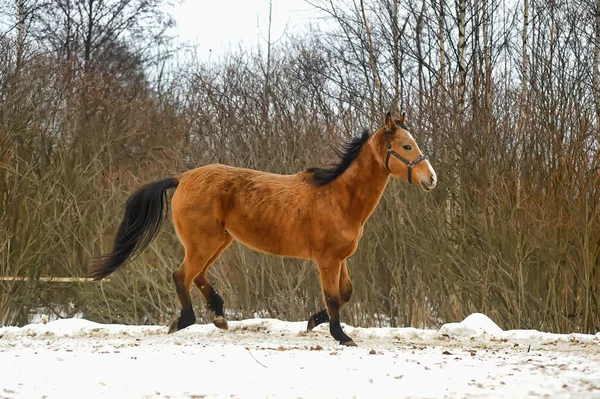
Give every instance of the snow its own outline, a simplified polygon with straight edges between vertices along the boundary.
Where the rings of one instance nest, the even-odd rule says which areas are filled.
[[[0,398],[93,398],[106,397],[125,398],[280,398],[503,397],[600,397],[600,335],[571,334],[565,335],[526,330],[504,331],[484,314],[473,314],[459,323],[449,323],[436,330],[408,328],[356,328],[344,325],[345,330],[360,347],[354,348],[339,346],[329,335],[327,323],[309,333],[305,333],[306,322],[288,322],[272,319],[229,321],[230,330],[224,332],[211,325],[194,325],[169,336],[165,326],[104,325],[81,319],[65,319],[18,327],[0,327]]]
[[[475,313],[470,315],[461,322],[459,323],[449,323],[442,326],[440,332],[453,336],[478,336],[482,334],[500,334],[503,330],[487,316],[480,313]]]

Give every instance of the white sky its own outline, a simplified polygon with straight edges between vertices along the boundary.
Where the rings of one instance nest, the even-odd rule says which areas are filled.
[[[258,44],[265,45],[268,31],[269,0],[182,0],[182,4],[176,4],[172,10],[177,26],[172,32],[179,37],[180,42],[198,45],[198,54],[202,57],[212,56],[223,53],[230,49],[236,49],[240,44],[244,47],[254,47]],[[272,19],[271,38],[273,43],[285,34],[305,32],[311,22],[315,23],[319,13],[303,0],[272,0]]]

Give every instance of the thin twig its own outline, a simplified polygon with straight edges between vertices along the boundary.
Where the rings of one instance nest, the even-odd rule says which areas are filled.
[[[253,359],[260,365],[265,368],[268,369],[268,367],[263,364],[256,359],[250,351],[248,347],[245,347],[245,348]]]

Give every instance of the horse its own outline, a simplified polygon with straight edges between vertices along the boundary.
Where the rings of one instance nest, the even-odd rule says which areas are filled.
[[[310,168],[293,175],[284,175],[217,164],[210,164],[144,185],[127,199],[123,219],[117,232],[112,252],[95,258],[90,267],[89,278],[101,280],[140,254],[159,232],[167,199],[166,190],[176,189],[171,199],[172,219],[177,234],[186,251],[183,263],[172,275],[181,308],[180,316],[171,323],[169,333],[181,330],[195,323],[196,319],[190,297],[192,283],[200,290],[214,316],[213,324],[224,331],[228,326],[223,310],[224,301],[207,280],[206,272],[235,239],[255,250],[268,254],[314,260],[318,267],[321,286],[326,307],[308,318],[307,331],[322,323],[329,322],[330,335],[345,347],[357,345],[343,330],[340,323],[340,308],[350,300],[353,291],[346,261],[356,250],[366,222],[375,209],[391,176],[412,183],[428,192],[437,186],[436,173],[405,126],[405,112],[396,120],[388,111],[382,125],[371,134],[366,131],[343,146],[338,163],[318,168]]]

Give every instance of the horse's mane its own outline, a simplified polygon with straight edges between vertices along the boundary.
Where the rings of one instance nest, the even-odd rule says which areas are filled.
[[[328,166],[318,168],[314,167],[306,170],[313,173],[313,183],[319,186],[325,185],[333,181],[346,171],[351,164],[358,156],[362,147],[368,140],[370,136],[368,131],[365,130],[360,136],[356,136],[352,140],[347,142],[342,145],[341,149],[335,151],[340,159],[338,163]]]

